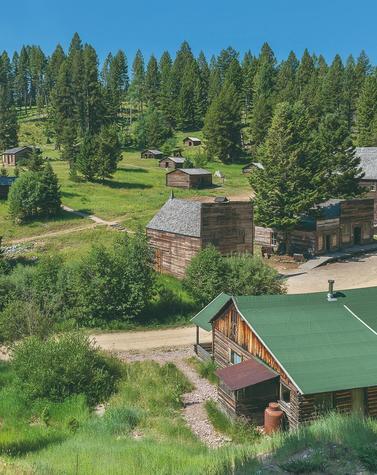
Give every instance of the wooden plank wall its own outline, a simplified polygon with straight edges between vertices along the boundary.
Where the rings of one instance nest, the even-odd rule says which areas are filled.
[[[238,253],[253,253],[253,208],[251,202],[239,202],[235,201],[226,203],[202,203],[201,224],[201,231],[203,247],[211,243],[216,246],[223,255]]]
[[[291,251],[295,253],[304,253],[309,249],[313,249],[315,253],[317,250],[317,236],[315,231],[306,231],[297,229],[292,231],[289,236],[290,244]]]
[[[358,226],[362,228],[362,238],[361,243],[365,244],[373,241],[374,213],[375,204],[373,199],[365,199],[361,200],[348,200],[341,203],[341,213],[340,222],[343,229],[348,229],[349,233],[342,239],[342,244],[352,244],[353,234],[353,228]],[[350,239],[347,238],[349,234]]]
[[[271,245],[272,237],[273,230],[270,228],[266,228],[259,226],[255,226],[254,229],[254,240],[256,244],[269,246]]]
[[[179,235],[162,231],[147,229],[147,235],[149,243],[155,250],[156,262],[156,270],[175,276],[179,278],[184,278],[186,267],[194,256],[198,253],[201,248],[201,242],[200,238]]]

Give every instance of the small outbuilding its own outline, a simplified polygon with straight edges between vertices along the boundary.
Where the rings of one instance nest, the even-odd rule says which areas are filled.
[[[249,173],[253,170],[256,169],[263,170],[264,168],[262,164],[258,162],[251,162],[242,168],[242,173],[245,174]]]
[[[166,157],[159,161],[159,166],[162,168],[169,168],[174,169],[179,168],[183,168],[186,159],[183,157]]]
[[[212,186],[212,176],[211,172],[201,168],[179,168],[181,169],[176,169],[166,174],[166,186],[172,187],[176,187],[189,189],[194,188],[204,188]]]
[[[33,148],[28,146],[25,146],[21,147],[17,147],[9,149],[4,151],[2,155],[2,160],[3,166],[15,166],[21,162],[21,161],[26,159],[29,158],[29,157],[32,152]]]
[[[224,256],[234,253],[253,253],[253,209],[251,201],[232,201],[224,198],[209,202],[203,202],[170,198],[147,225],[146,231],[149,242],[155,253],[155,267],[158,272],[170,274],[179,278],[184,277],[186,269],[192,259],[198,252],[209,244],[213,244]]]
[[[150,149],[146,150],[143,150],[141,153],[141,158],[144,159],[162,159],[164,155],[163,152],[160,151],[155,149]]]
[[[195,137],[185,137],[183,140],[184,145],[189,147],[193,147],[201,145],[201,141],[199,138]]]
[[[16,179],[16,177],[0,176],[0,199],[5,199],[9,196],[8,195],[10,188]]]

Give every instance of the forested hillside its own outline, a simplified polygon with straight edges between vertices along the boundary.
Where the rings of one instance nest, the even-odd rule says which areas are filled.
[[[72,163],[80,161],[77,145],[85,139],[86,148],[90,149],[94,136],[106,149],[106,143],[114,141],[113,124],[117,126],[121,144],[127,143],[131,130],[139,138],[140,146],[160,146],[171,134],[172,130],[195,130],[203,127],[211,153],[224,161],[234,159],[244,144],[252,151],[264,141],[277,103],[301,101],[306,109],[312,128],[319,128],[321,123],[337,128],[345,125],[355,145],[368,146],[377,145],[377,75],[366,54],[362,51],[357,59],[349,56],[344,63],[338,54],[328,64],[323,57],[305,51],[300,59],[293,52],[279,63],[266,42],[259,53],[248,51],[243,57],[231,47],[223,50],[216,57],[208,58],[202,51],[196,58],[185,41],[173,58],[167,50],[159,57],[144,58],[140,49],[129,63],[124,52],[110,53],[100,65],[95,48],[82,42],[79,36],[75,33],[67,52],[58,44],[50,57],[38,46],[26,45],[10,58],[7,52],[1,54],[0,129],[0,149],[12,146],[17,142],[17,113],[36,106],[41,115],[47,116],[46,135],[61,151],[63,157]],[[143,128],[155,128],[148,136],[153,143],[146,143]],[[337,114],[337,124],[329,123],[328,114]],[[91,174],[90,165],[80,163],[87,175]],[[218,144],[213,138],[215,134],[219,142],[222,134],[226,143]]]

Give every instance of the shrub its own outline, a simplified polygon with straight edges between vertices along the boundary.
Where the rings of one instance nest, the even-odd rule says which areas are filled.
[[[188,267],[186,272],[186,276],[184,280],[184,286],[197,304],[203,306],[207,304],[214,298],[224,290],[224,279],[226,278],[227,268],[226,263],[217,249],[213,246],[209,245],[195,256]]]
[[[358,448],[357,450],[357,454],[360,460],[366,469],[373,473],[377,472],[377,446],[375,445],[368,445]]]
[[[12,364],[19,387],[24,394],[27,400],[45,399],[56,402],[63,401],[69,397],[78,394],[84,394],[87,398],[89,404],[93,405],[108,398],[115,389],[117,381],[121,374],[120,364],[113,359],[105,356],[96,349],[89,338],[79,333],[72,333],[57,337],[52,337],[44,341],[36,337],[31,337],[24,340],[14,348],[12,355]]]
[[[299,459],[291,460],[285,463],[280,464],[280,468],[290,473],[300,474],[304,474],[316,472],[324,472],[326,469],[326,461],[323,455],[317,452],[316,452],[305,459]]]

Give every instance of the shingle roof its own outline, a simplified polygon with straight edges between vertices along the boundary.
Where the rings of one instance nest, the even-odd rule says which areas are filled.
[[[175,163],[184,163],[186,159],[183,157],[168,157],[166,158],[174,162]],[[166,159],[161,159],[164,160]]]
[[[180,168],[179,171],[185,173],[189,175],[211,175],[211,172],[207,170],[200,168]],[[174,170],[168,173],[173,173],[177,171],[178,170]]]
[[[9,186],[13,184],[16,179],[16,177],[0,176],[0,186]]]
[[[147,225],[147,229],[151,229],[189,236],[196,237],[200,237],[201,233],[201,203],[193,201],[177,199],[173,198],[168,200]]]
[[[356,147],[356,154],[360,159],[360,165],[365,175],[364,175],[363,179],[373,180],[377,180],[377,147]]]
[[[164,154],[160,151],[155,149],[146,149],[148,150],[143,150],[143,152],[141,153],[149,152],[155,155],[162,155]]]
[[[22,146],[20,147],[15,147],[4,151],[3,154],[14,154],[24,150],[30,148],[26,146]]]
[[[301,393],[308,394],[373,386],[377,385],[377,304],[377,287],[347,290],[338,293],[336,301],[328,302],[326,293],[318,293],[295,295],[274,295],[229,297],[223,293],[192,319],[194,323],[207,330],[211,319],[215,317],[227,302],[233,301],[239,312],[297,387]]]
[[[195,137],[185,137],[184,140],[185,141],[189,139],[189,140],[193,141],[197,141],[201,142],[201,140],[199,138]]]

